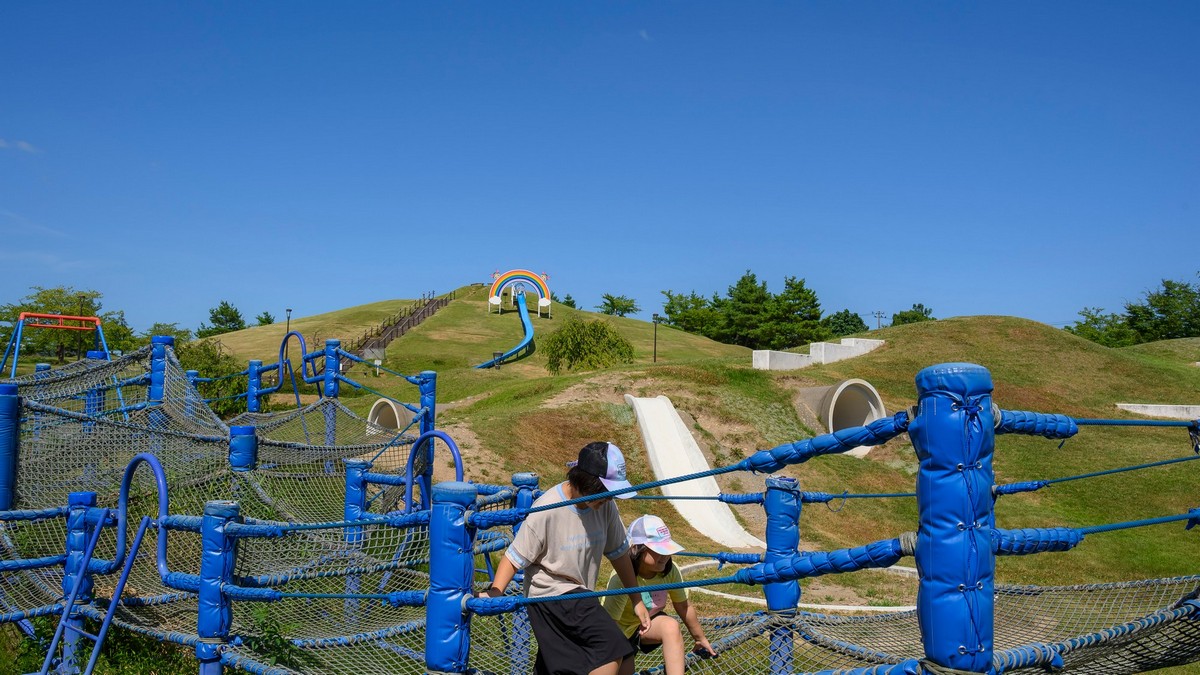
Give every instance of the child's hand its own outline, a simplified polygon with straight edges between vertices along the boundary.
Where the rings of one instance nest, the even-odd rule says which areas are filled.
[[[702,638],[696,641],[692,651],[702,658],[713,658],[717,656],[717,652],[712,647],[708,640],[704,638]]]
[[[639,635],[643,633],[649,629],[651,623],[648,611],[639,598],[639,601],[634,604],[634,611],[639,620],[640,625],[639,630]]]
[[[476,594],[476,597],[481,599],[486,598],[502,597],[503,593],[500,589],[493,587],[489,587],[489,588]]]

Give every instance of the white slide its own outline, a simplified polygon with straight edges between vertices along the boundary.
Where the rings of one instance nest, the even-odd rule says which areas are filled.
[[[639,398],[626,394],[625,399],[635,412],[656,479],[660,480],[710,470],[709,465],[695,440],[668,397]],[[766,548],[765,542],[753,536],[740,525],[728,504],[715,500],[669,500],[678,512],[698,531],[720,545],[732,548]],[[721,490],[712,476],[663,486],[662,493],[667,496],[717,496]]]

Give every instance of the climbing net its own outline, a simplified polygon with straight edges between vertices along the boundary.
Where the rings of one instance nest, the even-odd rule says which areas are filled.
[[[490,580],[492,556],[503,551],[533,507],[537,484],[514,479],[514,486],[472,484],[467,499],[450,508],[429,502],[428,481],[433,432],[396,433],[368,422],[329,396],[294,412],[245,414],[226,424],[211,412],[169,348],[149,348],[110,362],[98,360],[7,381],[19,394],[19,449],[11,508],[0,513],[0,621],[21,622],[68,613],[100,623],[114,607],[114,626],[195,649],[198,656],[257,673],[314,672],[328,673],[529,672],[536,650],[524,599],[514,587],[502,598],[473,598]],[[857,673],[1034,672],[1062,668],[1081,673],[1133,673],[1200,660],[1200,576],[1058,587],[996,585],[987,570],[992,555],[1024,555],[1068,550],[1092,534],[1179,521],[1200,524],[1200,509],[1144,521],[1075,528],[1005,530],[991,526],[993,500],[1001,495],[1034,491],[1057,482],[1189,461],[1198,455],[1084,475],[996,486],[990,473],[992,431],[1065,438],[1079,431],[1071,417],[995,410],[988,395],[932,393],[950,401],[951,435],[967,456],[939,460],[929,430],[940,418],[925,409],[760,452],[734,465],[633,487],[639,491],[735,471],[769,474],[788,466],[909,433],[922,461],[917,493],[886,496],[918,499],[922,514],[917,531],[850,549],[800,553],[796,546],[800,504],[877,496],[804,492],[792,479],[769,478],[766,493],[716,497],[729,503],[759,504],[783,520],[782,532],[768,530],[768,554],[714,553],[709,556],[737,568],[731,575],[685,581],[684,586],[735,584],[781,588],[804,578],[889,566],[910,555],[924,571],[922,592],[946,602],[872,616],[801,611],[768,593],[768,610],[701,620],[719,658],[686,657],[692,673]],[[959,646],[958,656],[990,661],[965,668],[931,646],[930,626],[950,626],[988,636],[988,645]],[[450,598],[473,620],[445,622],[432,607]],[[933,505],[958,509],[966,496],[968,512],[946,530]],[[241,457],[238,429],[253,426],[254,458]],[[663,673],[661,654],[638,655],[640,672]],[[970,541],[958,555],[936,548],[956,539]],[[97,541],[90,565],[82,562],[91,534]],[[66,598],[82,586],[85,599],[69,608]],[[555,507],[614,496],[615,492],[559,503]],[[140,547],[130,545],[141,523],[146,530]],[[461,469],[461,459],[449,438],[441,435]],[[1186,424],[1195,444],[1199,424]]]

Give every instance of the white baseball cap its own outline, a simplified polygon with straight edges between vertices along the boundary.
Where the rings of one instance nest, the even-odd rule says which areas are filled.
[[[662,555],[671,555],[681,552],[684,548],[673,541],[669,529],[661,518],[653,515],[645,515],[636,519],[629,527],[628,538],[631,545],[641,544]]]

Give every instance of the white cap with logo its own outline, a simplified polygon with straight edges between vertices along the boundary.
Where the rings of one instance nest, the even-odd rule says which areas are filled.
[[[628,538],[631,545],[641,544],[662,555],[673,555],[685,549],[673,541],[669,529],[661,518],[653,515],[645,515],[636,519],[629,527]]]

